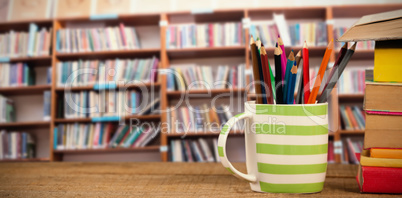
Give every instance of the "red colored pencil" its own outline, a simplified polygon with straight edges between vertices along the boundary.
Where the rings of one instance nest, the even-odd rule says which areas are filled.
[[[306,105],[310,96],[310,87],[309,80],[310,82],[309,71],[309,53],[307,45],[305,40],[305,42],[303,48],[303,77],[304,95],[304,102]]]
[[[268,104],[274,104],[273,92],[272,87],[270,75],[270,71],[267,54],[265,49],[263,45],[262,45],[260,49],[260,54],[262,66],[264,79],[264,84],[266,93],[267,103]]]

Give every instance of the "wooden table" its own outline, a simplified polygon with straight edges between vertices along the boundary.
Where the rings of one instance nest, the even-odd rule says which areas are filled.
[[[290,194],[278,194],[258,193],[251,191],[247,182],[238,179],[233,176],[219,163],[163,163],[159,162],[149,163],[73,163],[62,162],[58,163],[0,163],[0,197],[112,197],[131,197],[135,196],[158,197],[162,196],[209,197],[214,196],[221,197],[225,196],[246,197],[256,196],[273,197],[283,197],[290,196]],[[374,194],[360,194],[355,178],[357,166],[353,165],[341,165],[329,164],[324,189],[321,193],[295,196],[328,197],[364,197],[381,196]],[[235,167],[245,172],[245,163],[234,163]]]

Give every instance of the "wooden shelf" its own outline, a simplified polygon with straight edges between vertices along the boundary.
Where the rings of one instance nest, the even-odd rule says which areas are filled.
[[[56,57],[60,60],[64,61],[65,60],[86,59],[100,59],[121,58],[149,58],[153,56],[159,57],[160,55],[160,49],[158,48],[153,48],[149,49],[140,49],[124,50],[102,51],[88,52],[66,53],[59,53],[61,52],[56,53]]]
[[[227,47],[216,47],[194,48],[172,49],[167,49],[167,52],[169,59],[173,60],[174,59],[189,59],[196,58],[217,57],[225,57],[244,56],[245,54],[245,46],[231,46]]]
[[[124,88],[131,89],[136,89],[144,87],[148,88],[153,87],[154,87],[154,90],[159,90],[161,86],[161,83],[157,82],[158,83],[143,83],[133,84],[117,85],[116,89],[120,89]],[[86,91],[95,90],[93,85],[89,85],[91,86],[79,86],[71,87],[71,91]],[[57,86],[56,91],[60,92],[64,92],[66,88],[62,87],[58,87]]]
[[[30,128],[28,129],[37,128],[43,128],[50,127],[50,121],[27,121],[25,122],[14,122],[4,123],[0,123],[0,129],[1,129],[8,128],[6,129],[15,128]]]
[[[187,132],[187,133],[182,132],[168,133],[167,136],[170,137],[189,137],[206,136],[219,136],[220,132],[221,131],[195,131],[191,132]],[[231,134],[229,135],[244,135],[244,132],[242,131],[237,130],[235,131],[231,130],[229,133]]]
[[[339,133],[342,135],[363,135],[365,131],[363,130],[339,130]]]
[[[25,159],[1,159],[0,162],[48,162],[49,160],[49,158],[29,158]]]
[[[51,90],[51,86],[49,85],[34,85],[32,86],[11,87],[0,87],[0,94],[9,96],[10,95],[34,95],[43,94],[44,91],[49,91]]]
[[[160,146],[158,145],[153,145],[155,146],[151,146],[132,148],[110,148],[90,149],[74,149],[58,150],[54,150],[54,153],[59,154],[97,154],[114,153],[118,153],[137,152],[147,152],[158,151],[159,153]]]
[[[51,66],[51,62],[52,58],[51,56],[35,56],[33,57],[22,57],[10,58],[10,62],[17,63],[15,62],[19,62],[28,63],[29,66],[42,66],[49,67]]]
[[[333,14],[334,18],[357,18],[357,19],[365,15],[373,14],[395,10],[402,9],[402,4],[384,4],[380,5],[376,4],[378,5],[348,5],[336,6],[332,6]]]
[[[219,23],[226,22],[240,22],[244,17],[244,10],[242,9],[231,9],[229,10],[210,10],[213,12],[199,13],[195,14],[189,11],[182,11],[170,13],[167,14],[168,19],[171,25],[172,24],[178,23],[182,23],[183,19],[186,19],[186,22],[193,23],[210,23],[221,22]]]
[[[18,31],[26,31],[26,33],[29,29],[29,25],[30,23],[34,23],[39,26],[41,27],[45,26],[47,27],[51,27],[53,23],[53,20],[51,19],[29,19],[31,20],[12,21],[1,22],[0,25],[0,32],[7,32],[11,30]]]
[[[273,20],[273,14],[280,14],[278,13],[284,14],[286,19],[288,20],[313,19],[325,19],[326,15],[326,11],[325,7],[283,7],[279,8],[256,8],[248,9],[249,16],[252,21],[255,20]]]
[[[74,122],[85,123],[92,122],[92,119],[90,118],[57,118],[56,120],[55,118],[55,123],[76,123]],[[161,119],[161,115],[129,115],[124,117],[124,120],[136,119],[143,120],[157,120]],[[117,121],[108,121],[111,122],[119,122]]]
[[[364,98],[364,94],[339,94],[338,96],[339,100],[348,100],[346,101],[353,100],[363,100]]]
[[[245,94],[245,89],[212,89],[210,90],[196,90],[176,91],[167,91],[166,93],[169,98],[178,98],[186,96],[186,97],[191,98],[204,98],[213,97],[220,94],[225,94],[225,98],[230,96],[226,96],[227,93],[233,93],[235,97],[240,96]]]

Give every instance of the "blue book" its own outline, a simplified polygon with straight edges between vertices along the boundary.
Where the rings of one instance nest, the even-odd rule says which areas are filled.
[[[20,157],[24,158],[27,158],[27,135],[24,131],[21,135],[22,143],[22,156]]]
[[[58,141],[57,142],[58,138],[58,135],[57,137],[58,133],[57,127],[55,127],[54,130],[54,138],[53,136],[54,140],[53,138],[54,149],[56,150],[57,149],[57,145]]]
[[[131,98],[132,110],[132,114],[135,114],[136,113],[137,99],[137,94],[134,90],[132,93],[131,91]]]
[[[131,146],[136,141],[140,135],[142,133],[143,129],[142,127],[138,127],[133,134],[132,134],[128,137],[127,141],[124,142],[123,147],[127,148]]]
[[[57,31],[56,34],[56,51],[59,52],[60,52],[60,31]]]
[[[101,123],[100,126],[100,131],[98,145],[102,145],[103,135],[104,131],[104,127],[105,128],[103,123]]]
[[[33,56],[34,51],[33,47],[34,49],[35,35],[36,31],[37,33],[38,27],[35,23],[30,23],[29,28],[28,46],[27,53],[28,56]]]

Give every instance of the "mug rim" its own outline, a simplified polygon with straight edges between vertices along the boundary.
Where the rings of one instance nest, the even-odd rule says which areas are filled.
[[[254,100],[250,101],[246,101],[245,104],[246,105],[256,105],[273,106],[284,107],[284,106],[288,107],[292,106],[296,107],[305,106],[317,106],[328,105],[328,102],[323,103],[309,104],[255,104],[256,101]]]

